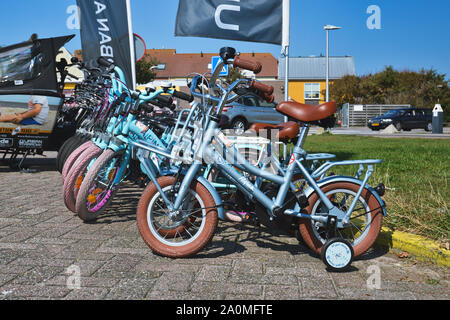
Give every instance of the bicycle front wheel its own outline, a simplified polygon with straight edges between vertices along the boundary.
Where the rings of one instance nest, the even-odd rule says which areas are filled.
[[[145,190],[140,200],[137,211],[137,222],[139,231],[146,244],[156,253],[160,255],[172,258],[184,258],[194,255],[203,249],[212,239],[218,223],[218,215],[216,205],[211,195],[208,191],[201,183],[194,181],[190,187],[189,190],[177,215],[170,217],[170,211],[167,207],[161,195],[153,183],[149,184]],[[164,193],[173,203],[176,192],[172,192],[175,181],[175,177],[159,177],[158,182]]]
[[[123,166],[127,165],[125,157],[125,150],[121,150],[117,152],[107,148],[95,162],[90,170],[89,170],[82,183],[76,198],[76,211],[79,217],[84,221],[91,221],[97,219],[99,215],[101,215],[111,202],[117,190],[117,181],[121,181],[122,177],[118,177],[125,174],[122,170]]]

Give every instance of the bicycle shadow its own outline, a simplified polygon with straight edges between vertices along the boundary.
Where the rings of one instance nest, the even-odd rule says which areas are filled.
[[[312,258],[320,260],[320,256],[313,252],[303,242],[300,236],[290,235],[278,230],[272,230],[262,225],[258,226],[248,223],[242,223],[226,222],[220,221],[213,238],[209,245],[190,259],[198,260],[228,257],[241,254],[251,250],[251,247],[269,250],[267,254],[271,252],[286,252],[290,254],[294,257],[299,257],[303,255],[309,259]],[[88,224],[103,224],[110,225],[116,223],[136,221],[136,211],[143,189],[138,187],[131,183],[127,182],[122,185],[111,204],[97,220]],[[355,260],[372,260],[388,253],[388,248],[376,246]],[[359,270],[353,266],[344,272],[354,272]]]
[[[292,236],[274,230],[270,230],[263,226],[255,226],[251,224],[247,224],[228,222],[220,222],[213,240],[204,250],[194,257],[194,259],[216,258],[239,254],[249,250],[251,246],[276,252],[287,252],[294,256],[303,255],[315,256],[306,246]]]

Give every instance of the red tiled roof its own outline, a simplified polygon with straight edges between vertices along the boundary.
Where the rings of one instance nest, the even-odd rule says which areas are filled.
[[[211,62],[211,57],[220,55],[217,53],[177,53],[175,49],[147,49],[146,55],[156,59],[159,63],[166,64],[166,70],[153,70],[157,73],[156,79],[183,78],[192,73],[198,73],[203,74],[211,71],[208,67]],[[263,67],[261,73],[257,75],[260,78],[278,78],[278,60],[270,53],[240,53],[241,57],[250,60],[255,60],[261,63]],[[82,50],[75,50],[74,55],[75,56],[82,60]]]
[[[218,56],[218,53],[176,53],[176,49],[150,49],[145,53],[152,58],[155,58],[160,64],[166,64],[166,70],[154,70],[157,74],[157,79],[179,78],[183,78],[192,73],[201,73],[201,74],[212,71],[208,67],[213,56]],[[246,59],[259,61],[263,66],[261,73],[257,75],[259,77],[278,78],[278,61],[271,53],[241,53],[241,57]]]

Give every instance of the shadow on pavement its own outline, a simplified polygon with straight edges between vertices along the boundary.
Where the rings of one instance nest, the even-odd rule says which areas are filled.
[[[35,173],[52,171],[56,171],[56,158],[52,157],[35,157],[33,158],[28,158],[23,162],[22,167],[23,170],[20,171],[19,164],[22,159],[22,157],[12,161],[6,160],[0,160],[0,172],[19,172],[21,171],[25,173]]]
[[[302,241],[294,236],[284,235],[276,231],[273,231],[263,226],[256,226],[252,224],[244,224],[220,221],[212,241],[204,250],[195,255],[192,259],[206,259],[222,257],[244,252],[248,250],[245,244],[254,247],[270,249],[270,251],[283,252],[287,252],[294,256],[301,255],[306,255],[320,260],[320,257],[309,249]],[[136,209],[143,189],[136,186],[130,183],[124,183],[117,193],[109,208],[96,220],[88,224],[104,224],[108,225],[123,222],[136,221]],[[375,247],[355,260],[370,260],[384,255],[388,252],[388,248],[380,247]],[[357,267],[353,267],[346,271],[351,272],[358,271]]]

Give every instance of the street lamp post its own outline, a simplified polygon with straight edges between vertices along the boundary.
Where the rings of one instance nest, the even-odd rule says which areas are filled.
[[[326,25],[324,28],[325,31],[326,29],[326,102],[329,102],[329,31],[332,30],[338,30],[342,28],[340,27],[339,27],[331,25]]]
[[[441,92],[440,88],[441,90],[444,86],[441,84],[437,86],[438,90],[438,105],[440,102],[440,98]]]

